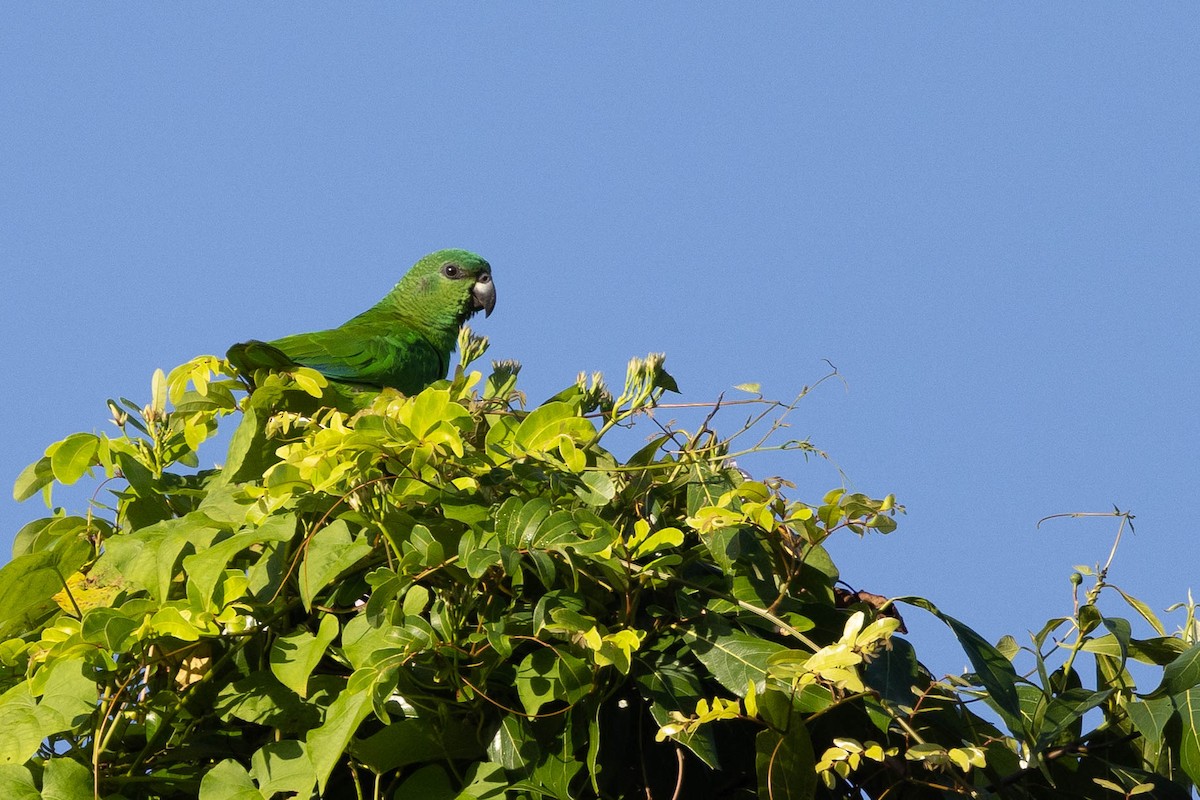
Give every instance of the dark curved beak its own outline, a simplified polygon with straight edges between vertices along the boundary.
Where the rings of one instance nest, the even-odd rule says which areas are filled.
[[[496,293],[494,284],[489,274],[483,273],[477,279],[471,291],[472,297],[472,309],[477,310],[483,310],[486,316],[490,316],[495,306],[496,300]]]

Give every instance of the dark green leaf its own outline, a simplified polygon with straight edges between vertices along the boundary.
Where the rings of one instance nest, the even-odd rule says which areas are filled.
[[[768,660],[773,654],[788,651],[783,645],[740,632],[718,633],[711,628],[699,626],[683,633],[685,637],[693,642],[692,650],[718,681],[729,691],[740,697],[746,694],[749,683],[761,684],[766,678]]]
[[[271,669],[280,682],[303,698],[308,695],[308,678],[324,656],[327,649],[340,632],[336,617],[331,614],[322,614],[317,635],[304,630],[276,639],[271,649],[270,658]]]
[[[257,783],[263,796],[269,798],[281,793],[287,796],[310,797],[315,787],[316,779],[314,767],[303,742],[291,739],[266,743],[251,759],[251,775]]]
[[[372,550],[371,546],[363,537],[353,538],[345,521],[338,519],[317,531],[309,540],[298,574],[299,589],[305,608],[310,610],[314,598],[343,572],[356,564]]]
[[[1152,692],[1144,697],[1150,699],[1165,696],[1175,696],[1187,691],[1200,684],[1200,644],[1192,646],[1169,663],[1165,667],[1160,685]]]
[[[1179,746],[1180,762],[1183,770],[1194,784],[1200,784],[1200,687],[1193,686],[1180,693],[1173,695],[1172,700],[1182,724],[1182,735]]]
[[[226,759],[205,772],[200,788],[199,800],[268,800],[255,786],[247,770],[232,759]]]
[[[1021,711],[1016,689],[1017,675],[1010,661],[999,651],[976,632],[956,619],[943,613],[929,601],[918,597],[900,597],[895,602],[903,602],[925,609],[939,618],[952,630],[967,656],[981,684],[988,690],[989,698],[1013,733],[1020,736],[1022,732]]]
[[[354,756],[373,769],[382,773],[425,761],[476,758],[482,757],[484,749],[474,728],[460,723],[450,722],[439,724],[423,719],[406,719],[392,723],[365,739],[352,742],[350,749]]]

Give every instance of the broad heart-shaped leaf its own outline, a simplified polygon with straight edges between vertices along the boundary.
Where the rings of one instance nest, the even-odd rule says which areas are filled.
[[[417,769],[402,782],[391,796],[395,798],[418,798],[422,800],[475,800],[475,795],[468,793],[455,793],[444,765],[432,764]]]
[[[1165,696],[1174,696],[1187,691],[1200,684],[1200,644],[1192,646],[1164,667],[1161,683],[1155,690],[1144,697],[1150,699]]]
[[[80,719],[94,710],[97,697],[97,685],[83,674],[83,661],[70,658],[43,669],[48,673],[35,687],[29,682],[19,683],[0,696],[0,764],[20,765],[30,759],[46,737],[72,729]],[[34,691],[44,694],[40,702],[34,699]]]
[[[1193,686],[1185,691],[1173,696],[1172,700],[1182,723],[1182,735],[1179,747],[1180,765],[1194,784],[1200,784],[1200,687]]]
[[[1018,738],[1022,737],[1024,730],[1017,690],[1017,675],[1010,661],[998,650],[973,630],[956,619],[942,612],[928,600],[918,597],[899,597],[895,602],[904,602],[926,610],[938,617],[952,630],[970,661],[979,680],[988,693],[988,698],[1007,726]]]
[[[0,796],[9,800],[42,800],[42,795],[36,787],[32,775],[26,767],[12,764],[2,764],[0,768]]]
[[[95,681],[88,677],[90,670],[81,659],[66,659],[56,661],[48,665],[34,678],[33,689],[40,693],[39,710],[44,723],[53,730],[46,730],[47,734],[68,730],[80,723],[95,710],[98,699],[98,690]],[[46,673],[43,680],[42,672]]]
[[[573,703],[585,696],[592,689],[592,673],[586,662],[566,652],[542,648],[528,655],[517,668],[516,679],[516,689],[527,714],[536,715],[546,703],[557,701]]]
[[[221,720],[226,721],[234,718],[259,725],[276,728],[285,733],[300,733],[315,727],[320,721],[320,710],[316,704],[303,702],[296,694],[280,684],[272,674],[264,670],[252,673],[246,677],[224,686],[215,701],[214,709]],[[317,695],[316,685],[324,679],[326,693],[344,687],[345,680],[337,676],[315,676],[308,681],[312,695]]]
[[[43,779],[42,800],[91,800],[95,797],[93,776],[90,769],[77,761],[67,758],[52,758],[47,763]]]
[[[371,710],[371,688],[369,682],[363,681],[361,686],[356,686],[352,676],[350,683],[329,706],[324,723],[318,728],[309,731],[306,738],[308,754],[315,768],[319,794],[324,795],[326,784],[335,765],[343,758],[345,750],[358,726]]]
[[[272,797],[281,792],[290,797],[311,797],[316,784],[316,777],[314,767],[308,755],[305,743],[292,739],[268,742],[251,759],[251,774],[265,797]]]
[[[338,635],[339,627],[336,617],[332,614],[323,614],[316,635],[303,630],[299,632],[278,638],[271,647],[270,664],[273,674],[286,686],[294,691],[302,698],[307,697],[309,676],[323,657],[327,648]]]
[[[737,631],[721,631],[721,625],[709,624],[681,631],[682,635],[692,642],[692,651],[723,687],[740,697],[746,694],[749,682],[759,686],[765,679],[767,660],[776,653],[788,650],[786,646]]]
[[[127,582],[146,590],[157,600],[166,600],[175,577],[177,560],[187,547],[205,547],[221,532],[221,528],[215,525],[206,516],[190,514],[182,518],[165,520],[130,533],[111,537],[105,543],[105,550],[98,562],[99,566],[119,572]]]
[[[362,538],[354,540],[345,521],[338,519],[319,530],[308,541],[298,576],[299,588],[305,609],[311,609],[314,597],[341,573],[356,563],[371,551],[371,545]]]
[[[51,608],[54,604],[51,598],[63,588],[65,579],[80,569],[92,554],[91,545],[83,538],[77,538],[50,551],[45,550],[17,557],[0,568],[0,630],[8,631],[12,623],[20,622],[26,611],[44,605]]]
[[[42,720],[39,716],[37,705],[27,683],[19,683],[0,696],[0,764],[11,765],[24,764],[36,751],[47,734]]]
[[[381,773],[425,761],[480,758],[484,755],[484,747],[475,728],[450,719],[439,722],[417,717],[394,722],[365,739],[353,741],[350,746],[351,753],[370,768]]]
[[[256,788],[250,774],[234,759],[226,759],[205,773],[200,785],[199,800],[268,800],[265,796]]]
[[[209,602],[218,583],[223,578],[226,569],[237,554],[255,545],[271,541],[286,541],[295,535],[296,521],[294,515],[288,514],[270,518],[259,527],[238,533],[199,551],[195,554],[184,558],[183,565],[194,588],[198,590],[197,594]]]

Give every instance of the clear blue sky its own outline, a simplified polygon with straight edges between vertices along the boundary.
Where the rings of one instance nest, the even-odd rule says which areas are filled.
[[[531,400],[551,395],[581,370],[601,369],[619,382],[628,357],[663,350],[688,402],[710,399],[736,383],[759,380],[769,395],[788,397],[836,363],[849,387],[825,384],[797,411],[793,432],[830,451],[856,491],[895,494],[910,510],[893,536],[833,543],[845,580],[881,595],[923,594],[994,639],[1070,611],[1067,578],[1072,564],[1103,561],[1116,526],[1111,520],[1034,524],[1048,513],[1131,508],[1138,517],[1111,577],[1161,610],[1196,586],[1194,504],[1200,471],[1200,58],[1200,18],[1193,5],[987,4],[713,5],[259,4],[5,5],[0,16],[0,331],[4,352],[5,444],[0,450],[0,543],[45,509],[11,501],[10,481],[51,442],[77,430],[107,429],[106,397],[146,398],[151,372],[239,341],[334,326],[376,301],[417,257],[440,246],[474,248],[494,264],[498,310],[475,328],[493,339],[492,357],[518,358]],[[769,456],[745,466],[794,479],[798,498],[814,501],[842,480],[833,465]],[[920,653],[937,672],[965,664],[936,625],[907,612]],[[87,495],[63,493],[77,512]]]

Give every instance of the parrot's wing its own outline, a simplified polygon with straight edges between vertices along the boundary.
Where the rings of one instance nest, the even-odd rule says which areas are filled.
[[[401,329],[391,324],[385,332],[366,326],[346,326],[332,330],[286,337],[267,345],[286,360],[283,367],[267,362],[267,356],[260,357],[255,365],[276,369],[299,365],[313,368],[331,380],[377,386],[390,386],[406,393],[415,393],[433,381],[445,377],[448,367],[448,353],[441,357],[426,339],[414,331]]]
[[[258,340],[251,340],[244,342],[238,343],[230,347],[226,356],[227,360],[243,374],[250,375],[257,369],[284,370],[294,367],[296,363],[278,348],[271,344]]]

